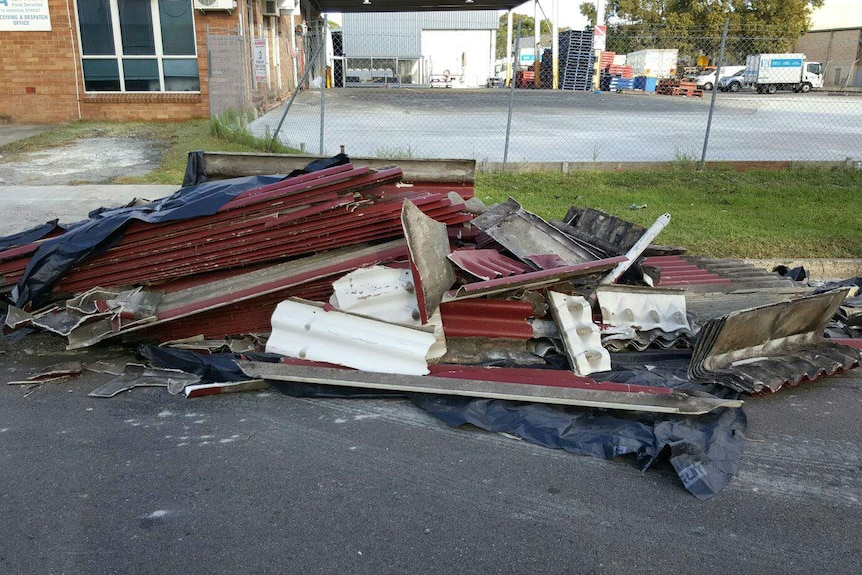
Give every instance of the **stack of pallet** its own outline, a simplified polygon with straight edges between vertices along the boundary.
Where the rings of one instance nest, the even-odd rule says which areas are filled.
[[[560,88],[568,90],[577,90],[586,91],[591,89],[592,85],[594,57],[593,46],[593,32],[591,28],[583,31],[569,31],[561,32],[559,36],[559,54]]]
[[[698,89],[695,82],[682,81],[675,79],[660,79],[656,91],[657,94],[674,96],[697,97],[702,97],[704,92]]]

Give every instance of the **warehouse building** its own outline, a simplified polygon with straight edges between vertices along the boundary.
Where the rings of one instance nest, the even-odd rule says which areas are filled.
[[[471,11],[380,13],[344,13],[343,18],[343,53],[333,67],[335,74],[334,82],[336,86],[402,84],[474,88],[484,86],[494,73],[496,31],[499,25],[498,12],[494,10],[475,10]]]

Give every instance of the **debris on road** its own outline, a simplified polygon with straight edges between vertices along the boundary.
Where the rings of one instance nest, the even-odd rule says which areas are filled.
[[[859,350],[823,337],[858,338],[862,306],[851,287],[825,286],[820,294],[806,284],[732,260],[710,260],[653,244],[672,216],[661,213],[649,229],[587,207],[573,207],[559,220],[545,220],[513,200],[487,207],[473,197],[472,178],[462,163],[409,161],[411,178],[398,166],[356,166],[342,154],[284,175],[261,174],[208,182],[205,174],[187,174],[190,184],[166,199],[95,211],[89,220],[62,227],[55,222],[0,240],[0,292],[5,294],[4,332],[43,330],[68,338],[68,349],[88,348],[106,340],[145,344],[138,351],[148,364],[127,364],[120,375],[89,394],[108,398],[136,387],[158,386],[190,398],[273,387],[289,395],[324,397],[373,397],[403,395],[454,426],[467,422],[545,445],[608,458],[635,452],[640,466],[649,467],[669,445],[672,462],[687,489],[702,499],[716,494],[734,474],[745,438],[741,394],[767,392],[859,365]],[[117,367],[94,369],[117,375]]]

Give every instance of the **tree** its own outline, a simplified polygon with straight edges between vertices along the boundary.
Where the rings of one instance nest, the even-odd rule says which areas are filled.
[[[591,26],[595,27],[597,23],[597,9],[595,3],[591,2],[584,2],[579,5],[579,10],[582,15],[586,17],[589,21]]]
[[[521,14],[513,13],[513,30],[512,34],[513,40],[513,49],[515,44],[519,21],[521,24],[521,37],[530,37],[534,36],[535,28],[535,18]],[[507,21],[507,15],[503,14],[499,19],[499,25],[496,36],[496,58],[501,59],[506,57]],[[551,34],[551,22],[547,20],[541,20],[541,26],[540,33],[547,34]]]
[[[718,41],[726,17],[730,22],[725,62],[744,61],[745,54],[763,52],[785,52],[809,29],[811,10],[821,6],[825,0],[608,0],[606,15],[608,24],[608,49],[624,52],[645,48],[678,48],[683,62],[687,58],[692,61],[700,54],[707,54],[713,61],[717,56]]]

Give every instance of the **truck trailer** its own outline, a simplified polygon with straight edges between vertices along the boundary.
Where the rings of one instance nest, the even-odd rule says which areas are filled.
[[[785,53],[783,54],[756,54],[747,56],[744,78],[745,83],[754,87],[758,93],[774,94],[779,90],[789,90],[806,93],[812,89],[822,87],[823,79],[820,62],[807,62],[803,53]]]

